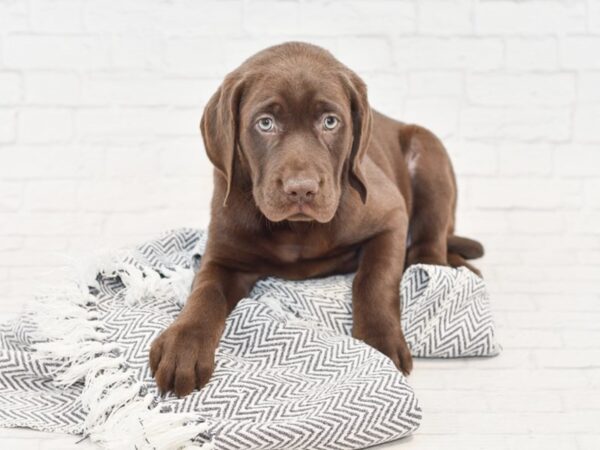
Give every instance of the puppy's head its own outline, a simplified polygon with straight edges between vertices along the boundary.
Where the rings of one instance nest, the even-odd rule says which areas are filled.
[[[358,76],[340,63],[328,52],[318,47],[300,43],[288,43],[264,50],[249,59],[227,77],[207,105],[201,123],[201,128],[208,156],[226,183],[225,202],[238,181],[234,174],[242,174],[251,181],[252,194],[257,207],[270,221],[277,222],[285,220],[329,222],[334,216],[346,183],[357,190],[363,202],[367,200],[367,187],[361,166],[369,139],[371,126],[371,111],[368,103],[365,84]]]

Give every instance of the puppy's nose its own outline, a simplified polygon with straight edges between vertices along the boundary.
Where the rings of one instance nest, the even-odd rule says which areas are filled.
[[[312,201],[319,189],[319,184],[317,180],[309,178],[291,178],[283,182],[283,187],[284,191],[290,200],[295,201],[300,203]]]

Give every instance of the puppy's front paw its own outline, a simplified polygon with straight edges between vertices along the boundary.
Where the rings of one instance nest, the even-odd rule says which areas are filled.
[[[197,325],[175,322],[160,335],[152,344],[150,352],[150,366],[158,387],[162,394],[172,390],[178,397],[186,396],[195,388],[201,389],[209,380],[214,370],[215,352],[218,340],[203,333]]]
[[[379,331],[375,330],[367,334],[361,333],[353,333],[354,337],[363,341],[387,356],[392,360],[398,369],[402,371],[404,375],[408,375],[412,370],[413,365],[412,356],[404,338],[402,331],[398,330]]]

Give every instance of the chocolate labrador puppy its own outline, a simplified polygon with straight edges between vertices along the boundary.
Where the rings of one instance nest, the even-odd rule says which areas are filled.
[[[477,241],[454,236],[456,185],[452,167],[443,145],[432,133],[422,127],[400,123],[370,108],[364,81],[320,47],[302,43],[287,43],[260,51],[227,76],[206,107],[200,125],[207,154],[215,168],[209,241],[187,303],[174,323],[155,340],[150,350],[150,365],[160,390],[182,396],[205,385],[213,372],[216,349],[228,315],[259,278],[274,276],[290,279],[302,279],[357,271],[353,284],[353,335],[388,356],[401,371],[408,375],[413,363],[401,328],[399,287],[404,268],[415,263],[466,266],[479,273],[464,260],[482,256],[483,248]]]

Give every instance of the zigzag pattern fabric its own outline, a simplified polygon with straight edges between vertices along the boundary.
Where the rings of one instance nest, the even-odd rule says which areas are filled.
[[[148,349],[153,339],[171,323],[181,309],[208,236],[199,230],[184,229],[170,232],[137,248],[114,264],[99,264],[88,279],[90,298],[76,302],[78,306],[55,312],[59,329],[70,331],[64,336],[49,336],[40,324],[38,307],[13,322],[0,326],[0,426],[86,434],[104,445],[134,448],[179,448],[192,445],[204,448],[235,449],[360,449],[406,436],[418,429],[422,414],[415,393],[389,359],[377,351],[351,337],[351,274],[301,282],[269,278],[258,282],[248,298],[242,300],[230,315],[218,350],[216,370],[207,387],[184,398],[159,397],[148,367]],[[484,282],[467,270],[418,265],[407,269],[401,285],[404,331],[414,357],[440,357],[491,356],[499,352]],[[53,346],[63,348],[63,357],[40,358],[37,353]],[[71,336],[77,336],[78,357],[68,355]],[[77,320],[84,320],[90,332],[78,332]],[[93,350],[84,354],[79,348],[89,344]]]

